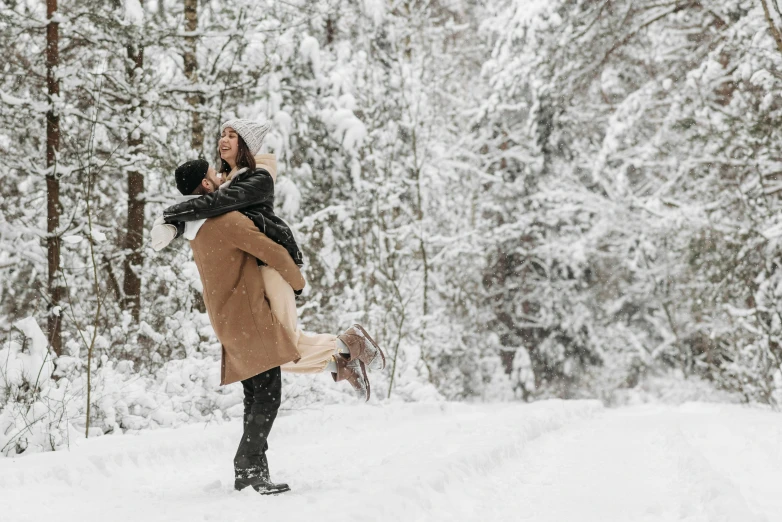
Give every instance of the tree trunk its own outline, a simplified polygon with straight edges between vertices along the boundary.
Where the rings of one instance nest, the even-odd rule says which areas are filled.
[[[773,18],[767,3],[766,0],[761,0],[762,8],[763,6],[764,15],[770,31],[777,45],[778,50],[782,53],[782,32],[776,25]]]
[[[62,313],[60,308],[63,295],[63,285],[58,281],[60,260],[60,239],[57,233],[59,227],[60,211],[59,193],[60,187],[56,171],[60,138],[59,116],[54,105],[55,99],[59,97],[59,82],[56,71],[59,64],[59,25],[53,18],[57,10],[57,0],[47,0],[47,35],[46,58],[47,84],[50,105],[46,115],[47,127],[46,153],[47,165],[46,183],[47,187],[47,247],[48,269],[48,290],[50,298],[48,313],[48,335],[50,344],[58,357],[62,353],[61,322]]]
[[[187,100],[192,109],[191,112],[191,148],[198,153],[199,157],[203,155],[204,132],[200,111],[204,101],[203,94],[197,93],[192,93]],[[197,36],[187,36],[185,39],[184,66],[185,74],[191,84],[197,84],[199,80],[197,56]],[[184,15],[185,13],[185,30],[188,34],[197,31],[198,23],[198,4],[197,0],[185,0]]]
[[[204,102],[204,96],[200,93],[193,93],[186,99],[191,107],[191,149],[197,153],[199,157],[203,157],[204,133],[202,120],[200,112]],[[183,57],[185,74],[191,84],[196,85],[199,81],[197,54],[197,36],[186,36],[185,41],[184,53]],[[184,10],[185,20],[185,32],[194,34],[198,28],[198,0],[185,0]],[[194,307],[203,314],[206,310],[202,294],[198,292],[193,292]]]
[[[144,186],[144,178],[142,173],[138,171],[128,171],[128,200],[127,229],[125,240],[124,280],[123,284],[124,298],[124,307],[131,312],[133,319],[138,323],[140,315],[140,305],[141,279],[137,271],[141,268],[143,261],[142,249],[144,224],[144,212],[145,202],[143,198]],[[127,54],[130,65],[128,71],[129,84],[136,88],[143,69],[143,46],[134,43],[127,46]],[[129,155],[138,152],[143,145],[143,137],[140,130],[132,124],[128,140]],[[135,110],[137,117],[141,117],[141,104]]]

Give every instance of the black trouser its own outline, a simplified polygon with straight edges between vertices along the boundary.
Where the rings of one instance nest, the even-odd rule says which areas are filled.
[[[261,474],[268,476],[268,467],[266,463],[265,453],[268,448],[267,440],[281,403],[281,369],[277,367],[242,381],[244,392],[244,432],[234,460],[235,471],[237,476],[249,477]]]

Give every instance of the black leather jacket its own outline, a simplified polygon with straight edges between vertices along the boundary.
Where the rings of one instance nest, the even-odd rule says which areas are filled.
[[[302,266],[303,260],[301,252],[288,225],[280,218],[274,214],[274,180],[266,169],[258,168],[253,171],[247,170],[236,175],[229,187],[165,208],[163,215],[166,223],[176,225],[180,236],[184,229],[183,222],[215,217],[233,211],[238,211],[251,219],[261,232],[287,250],[296,264]]]

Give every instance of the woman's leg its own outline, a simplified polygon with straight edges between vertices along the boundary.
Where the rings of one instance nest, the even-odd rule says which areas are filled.
[[[297,325],[298,319],[294,293],[291,287],[279,273],[279,272],[267,266],[262,266],[260,270],[272,314],[287,331],[296,342],[297,338]]]
[[[301,359],[295,363],[287,363],[281,366],[282,371],[293,373],[318,373],[324,371],[329,364],[335,354],[339,352],[337,340],[337,336],[328,334],[316,334],[312,335],[304,333],[298,326],[295,296],[291,287],[277,271],[267,266],[261,268],[267,296],[272,313],[289,333],[297,346]]]
[[[282,371],[290,373],[319,373],[323,371],[330,371],[335,381],[347,380],[357,392],[368,400],[370,396],[370,384],[363,362],[356,359],[366,352],[362,336],[361,340],[353,333],[355,326],[342,334],[348,344],[337,336],[328,334],[306,334],[298,328],[295,296],[290,286],[276,270],[265,266],[261,268],[267,296],[272,314],[290,334],[297,346],[301,359],[295,363],[287,363],[281,366]]]

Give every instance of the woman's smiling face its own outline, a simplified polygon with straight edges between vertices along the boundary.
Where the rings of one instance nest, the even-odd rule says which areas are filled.
[[[226,127],[223,131],[220,139],[218,143],[218,146],[221,159],[225,161],[233,168],[236,164],[236,159],[238,151],[238,145],[239,137],[235,130],[230,127]]]

